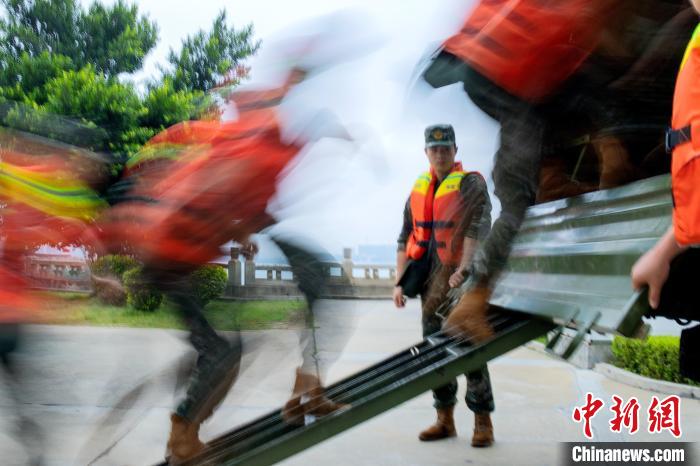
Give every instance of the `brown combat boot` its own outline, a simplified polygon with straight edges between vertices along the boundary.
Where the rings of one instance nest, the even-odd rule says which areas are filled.
[[[475,413],[475,424],[473,436],[471,443],[472,447],[487,447],[492,445],[494,441],[493,427],[491,421],[489,413]]]
[[[201,452],[205,449],[205,445],[199,440],[199,432],[200,424],[188,420],[176,414],[171,414],[171,430],[167,445],[166,459],[170,465],[176,465],[189,459]]]
[[[487,318],[489,307],[488,300],[492,291],[485,287],[477,287],[464,294],[456,306],[452,310],[443,324],[443,328],[445,332],[451,335],[468,337],[477,343],[484,341],[493,336],[494,332],[492,327]]]
[[[318,377],[314,375],[303,372],[301,368],[297,368],[295,382],[291,399],[285,405],[282,411],[282,415],[284,419],[288,424],[297,425],[304,425],[304,415],[307,414],[318,416],[323,416],[348,406],[347,404],[337,403],[332,401],[325,396],[323,388]],[[302,397],[308,398],[308,400],[302,403]]]
[[[454,410],[454,406],[449,406],[451,407],[437,409],[437,419],[435,423],[419,434],[419,439],[422,441],[433,441],[455,436],[457,435],[453,416]]]
[[[599,189],[605,189],[617,187],[639,178],[640,174],[638,169],[632,162],[628,152],[622,143],[617,137],[611,136],[605,136],[593,140],[593,145],[598,157],[599,163]]]

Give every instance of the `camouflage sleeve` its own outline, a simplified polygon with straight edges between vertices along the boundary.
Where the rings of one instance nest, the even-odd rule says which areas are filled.
[[[407,242],[413,228],[413,221],[410,206],[410,196],[405,205],[403,215],[403,221],[402,228],[397,241],[398,244],[397,249],[399,251],[405,251]]]
[[[460,189],[465,208],[464,236],[472,239],[483,240],[489,233],[491,226],[491,204],[486,183],[484,179],[480,174],[473,173],[466,176],[462,182]]]

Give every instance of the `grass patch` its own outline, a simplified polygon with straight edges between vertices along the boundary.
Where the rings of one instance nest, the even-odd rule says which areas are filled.
[[[248,301],[244,302],[216,300],[209,303],[205,308],[205,315],[215,328],[223,330],[253,330],[275,328],[301,327],[304,323],[304,315],[306,307],[306,302],[301,300],[277,301]]]
[[[139,311],[131,308],[105,305],[86,295],[59,293],[53,294],[54,298],[46,324],[83,325],[118,327],[178,329],[186,329],[172,303],[166,300],[156,311],[150,312]],[[303,317],[306,305],[304,301],[298,300],[272,301],[246,301],[214,300],[205,306],[205,316],[217,330],[227,331],[234,330],[251,330],[298,327],[304,322]]]

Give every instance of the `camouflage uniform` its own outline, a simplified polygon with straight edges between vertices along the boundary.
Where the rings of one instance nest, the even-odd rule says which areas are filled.
[[[495,193],[501,204],[501,211],[490,232],[476,251],[470,273],[477,281],[491,286],[499,272],[503,269],[511,250],[513,240],[519,229],[528,207],[534,203],[539,182],[539,171],[546,118],[542,107],[530,104],[511,95],[470,67],[465,66],[464,88],[471,99],[480,109],[499,122],[501,126],[499,147],[495,155],[492,176],[495,187]]]
[[[465,205],[464,220],[459,227],[465,238],[480,240],[488,235],[491,224],[491,205],[486,184],[482,176],[476,173],[471,173],[464,177],[460,186],[460,193]],[[445,294],[449,289],[445,282],[454,271],[455,267],[443,267],[438,257],[433,234],[427,251],[431,262],[431,274],[421,293],[422,314],[422,328],[423,338],[441,330],[442,320],[435,312],[436,305],[445,300]],[[465,374],[467,378],[467,389],[466,402],[469,409],[476,413],[493,412],[494,402],[487,365],[484,365],[481,369]],[[437,410],[455,405],[458,382],[454,380],[449,383],[433,390],[434,405]],[[413,228],[413,223],[409,197],[404,209],[402,229],[398,239],[398,249],[403,252]],[[429,296],[436,293],[437,301],[429,303]]]

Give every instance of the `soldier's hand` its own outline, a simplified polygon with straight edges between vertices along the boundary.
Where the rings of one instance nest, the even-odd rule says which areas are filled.
[[[450,287],[452,288],[456,288],[460,286],[464,281],[465,275],[463,270],[459,269],[453,273],[450,277],[448,281]]]
[[[667,231],[651,249],[646,253],[634,264],[631,273],[632,284],[634,288],[638,290],[645,286],[649,287],[648,297],[650,306],[655,309],[658,307],[662,288],[669,275],[671,260],[687,248],[679,245],[676,241],[673,229],[671,226]]]
[[[401,286],[395,286],[393,292],[393,299],[394,303],[397,308],[403,308],[405,305],[406,300],[404,295],[403,294],[403,290]]]
[[[661,290],[668,277],[670,269],[670,262],[664,258],[657,248],[653,248],[642,256],[634,265],[631,272],[632,284],[634,289],[639,290],[645,286],[649,286],[648,298],[650,306],[654,309],[658,308]]]

